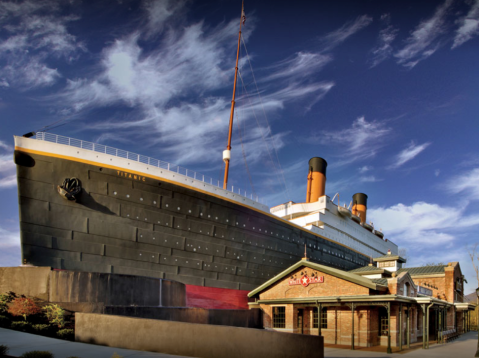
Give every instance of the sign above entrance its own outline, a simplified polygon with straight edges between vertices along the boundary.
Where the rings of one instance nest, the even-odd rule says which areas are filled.
[[[306,287],[310,284],[319,283],[323,283],[324,281],[324,276],[322,276],[308,277],[307,275],[303,275],[301,278],[297,279],[290,279],[289,281],[289,285],[301,285],[305,287]]]

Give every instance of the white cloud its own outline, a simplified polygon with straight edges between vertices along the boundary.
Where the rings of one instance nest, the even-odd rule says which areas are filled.
[[[292,57],[275,64],[269,68],[275,72],[269,76],[261,80],[268,81],[286,77],[297,78],[306,77],[320,70],[332,60],[332,56],[315,53],[305,52],[298,52]]]
[[[373,169],[371,166],[366,166],[368,165],[364,166],[363,166],[359,168],[359,173],[363,174],[364,173]]]
[[[146,52],[140,45],[143,33],[136,32],[117,40],[102,52],[101,71],[94,78],[69,80],[66,90],[62,96],[63,103],[70,106],[77,112],[107,106],[126,106],[133,109],[132,114],[123,120],[116,119],[94,124],[91,128],[101,130],[115,128],[115,134],[121,139],[123,134],[131,139],[140,138],[144,145],[160,145],[165,156],[178,163],[201,163],[210,161],[221,152],[226,137],[230,107],[230,101],[210,94],[218,89],[231,88],[234,74],[231,67],[234,60],[229,55],[235,48],[235,39],[237,35],[237,20],[207,30],[201,22],[177,30],[170,28],[156,49]],[[328,60],[327,56],[300,52],[295,58],[281,62],[269,68],[271,79],[262,83],[261,100],[250,97],[252,93],[240,98],[238,93],[236,108],[242,115],[236,117],[235,123],[251,122],[261,116],[283,108],[288,102],[305,99],[313,103],[321,99],[335,84],[331,82],[311,82],[307,75],[319,70]],[[269,126],[263,123],[258,123],[260,130],[243,139],[248,143],[249,152],[257,154],[247,154],[248,159],[252,160],[267,152],[267,146],[260,143],[258,134]],[[283,132],[274,137],[269,136],[268,140],[282,146]],[[269,82],[273,79],[283,79],[286,85],[273,87]],[[251,81],[250,74],[245,70],[246,81]],[[145,139],[145,132],[152,134]]]
[[[16,186],[17,182],[16,177],[16,167],[13,161],[13,147],[9,145],[2,141],[0,141],[0,190],[4,188],[8,188]]]
[[[465,207],[443,207],[437,204],[433,204],[424,202],[416,202],[409,206],[403,204],[399,204],[385,208],[373,208],[368,210],[368,220],[370,219],[374,222],[376,227],[382,226],[384,234],[397,244],[405,245],[409,246],[410,251],[419,249],[448,248],[455,241],[459,230],[479,225],[479,215],[475,214],[469,216],[465,216]]]
[[[166,22],[172,18],[172,17],[185,7],[186,1],[182,0],[170,0],[160,1],[148,0],[143,2],[143,6],[146,11],[147,15],[147,34],[152,35],[162,32]]]
[[[462,193],[466,196],[468,200],[479,200],[479,168],[476,168],[461,174],[453,178],[446,183],[446,187],[449,192],[456,194]]]
[[[0,246],[1,250],[13,247],[19,247],[20,245],[20,235],[19,231],[13,231],[0,227]]]
[[[359,17],[354,21],[350,21],[338,29],[329,33],[321,38],[320,41],[323,45],[324,52],[331,50],[342,43],[357,32],[368,26],[373,20],[369,15],[363,15]]]
[[[407,162],[413,159],[428,147],[431,143],[427,142],[420,145],[416,145],[414,142],[410,142],[412,143],[406,148],[399,153],[394,160],[393,164],[388,167],[391,168],[397,168],[401,166]]]
[[[336,164],[345,164],[375,156],[379,148],[383,147],[385,138],[390,134],[391,128],[386,127],[383,123],[377,121],[367,122],[363,116],[356,119],[350,128],[344,129],[337,131],[323,131],[318,139],[323,144],[331,146],[335,145],[340,148],[342,158],[346,158]]]
[[[40,87],[49,86],[56,82],[61,76],[57,69],[49,65],[50,60],[62,57],[70,61],[78,52],[84,50],[83,44],[79,43],[74,36],[69,33],[66,27],[68,23],[77,19],[77,17],[62,15],[60,5],[55,1],[26,1],[21,3],[5,2],[0,2],[0,24],[8,20],[7,24],[3,25],[4,31],[10,35],[0,42],[0,58],[4,59],[6,63],[0,71],[3,83],[8,83],[10,87],[18,87],[24,90]]]
[[[385,27],[380,30],[378,37],[377,44],[371,51],[372,55],[371,61],[371,68],[376,66],[385,60],[390,57],[393,51],[391,44],[397,36],[398,29],[390,25],[390,14],[385,14],[381,16],[381,21]]]
[[[467,15],[457,21],[460,26],[456,31],[456,33],[452,47],[453,49],[459,46],[473,38],[475,36],[479,34],[479,0],[475,0],[470,9]]]
[[[406,45],[394,55],[397,59],[397,63],[409,68],[413,68],[416,64],[432,55],[441,45],[438,39],[445,31],[446,24],[445,23],[447,12],[453,1],[451,0],[446,0],[442,5],[438,6],[433,16],[426,20],[421,21],[419,25],[411,33],[410,37],[406,41]]]

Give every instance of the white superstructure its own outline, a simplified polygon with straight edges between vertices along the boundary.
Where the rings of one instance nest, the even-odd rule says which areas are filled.
[[[317,202],[303,203],[295,203],[291,202],[274,207],[270,211],[275,215],[296,224],[313,232],[371,257],[377,257],[385,254],[390,250],[392,254],[398,255],[398,246],[392,242],[386,239],[382,239],[350,218],[343,216],[338,213],[338,206],[332,202],[328,196],[324,195],[319,198]]]

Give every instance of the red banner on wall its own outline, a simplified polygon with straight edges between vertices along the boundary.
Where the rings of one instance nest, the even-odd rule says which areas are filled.
[[[292,279],[289,281],[289,285],[301,285],[305,287],[306,287],[310,284],[317,283],[323,283],[324,281],[324,276],[322,276],[308,277],[307,275],[303,275],[300,279]]]

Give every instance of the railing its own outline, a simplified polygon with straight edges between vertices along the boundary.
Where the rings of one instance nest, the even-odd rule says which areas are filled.
[[[206,176],[179,166],[174,165],[170,163],[142,155],[111,147],[100,144],[67,137],[45,132],[38,132],[36,135],[36,140],[39,140],[56,143],[70,146],[106,154],[139,162],[166,170],[218,187],[222,189],[222,186],[219,180],[215,180],[211,177]],[[244,197],[257,202],[261,202],[258,196],[252,194],[248,195],[246,191],[239,188],[235,188],[232,185],[230,190],[229,187],[227,190]]]

